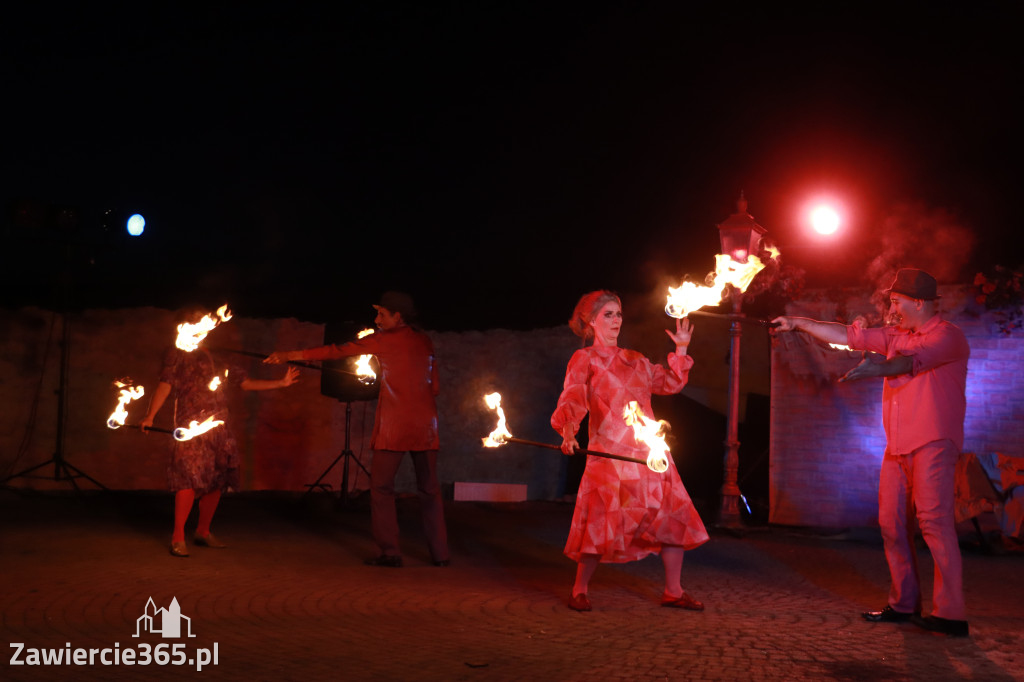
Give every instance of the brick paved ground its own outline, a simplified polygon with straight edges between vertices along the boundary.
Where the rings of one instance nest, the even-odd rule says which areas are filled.
[[[600,568],[592,584],[593,613],[572,613],[565,604],[575,566],[560,553],[572,511],[568,503],[447,503],[453,560],[451,568],[433,568],[420,537],[415,499],[400,500],[407,562],[402,569],[366,568],[361,560],[374,553],[365,501],[340,508],[332,497],[252,493],[225,497],[213,530],[232,546],[225,550],[194,548],[188,560],[167,555],[171,498],[167,493],[52,495],[0,491],[0,607],[4,640],[34,649],[141,648],[141,644],[184,643],[188,657],[217,645],[218,662],[197,673],[194,666],[15,666],[5,657],[0,680],[102,679],[313,680],[863,680],[1024,680],[1024,556],[965,551],[965,573],[972,637],[954,640],[903,626],[867,624],[857,614],[884,604],[888,577],[877,534],[865,531],[834,537],[783,528],[753,531],[741,537],[715,531],[710,543],[686,555],[683,584],[709,606],[704,614],[660,608],[661,570],[658,559]],[[161,608],[176,598],[196,637],[171,640],[150,633],[134,639],[138,619],[150,597]],[[926,551],[921,564],[931,571]]]

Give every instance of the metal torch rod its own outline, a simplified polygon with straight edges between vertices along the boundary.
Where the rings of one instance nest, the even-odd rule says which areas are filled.
[[[646,465],[647,461],[643,459],[612,454],[604,452],[585,449],[577,449],[574,454],[582,454],[623,461],[638,463]],[[561,451],[561,446],[546,443],[527,440],[514,437],[506,438],[507,442],[516,443],[557,450]]]
[[[211,348],[210,350],[223,352],[227,352],[256,358],[265,359],[270,354],[265,354],[249,351],[235,349],[221,348]],[[321,366],[302,361],[286,361],[286,364],[302,367],[315,370],[322,371],[323,369]]]
[[[687,316],[695,315],[715,318],[727,320],[737,320],[741,322],[753,322],[769,328],[777,328],[779,324],[764,318],[758,318],[748,317],[742,314],[724,313],[716,313],[708,311],[696,310],[688,312]]]
[[[173,435],[175,431],[170,429],[163,428],[152,426],[146,429],[147,431],[151,431]],[[126,424],[122,426],[133,428],[141,430],[141,426],[137,424]]]

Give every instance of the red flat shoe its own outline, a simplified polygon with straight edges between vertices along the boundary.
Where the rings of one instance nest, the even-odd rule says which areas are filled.
[[[666,596],[662,598],[661,607],[679,608],[696,611],[702,611],[706,608],[703,603],[695,599],[684,590],[681,596],[677,598],[668,597]]]
[[[592,610],[591,602],[586,594],[579,594],[577,595],[571,595],[568,604],[569,608],[573,610],[583,612]]]

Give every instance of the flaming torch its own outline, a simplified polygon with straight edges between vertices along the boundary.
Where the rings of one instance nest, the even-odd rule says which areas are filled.
[[[355,366],[358,381],[365,385],[372,385],[376,380],[377,376],[370,363],[374,355],[364,354],[359,356]],[[363,338],[375,332],[372,328],[367,328],[357,334],[357,338]]]
[[[215,420],[213,414],[201,423],[195,420],[191,421],[189,427],[179,427],[173,430],[173,434],[174,438],[179,441],[186,441],[191,439],[223,424],[224,420]]]
[[[197,323],[182,323],[177,326],[178,336],[176,340],[176,346],[184,351],[189,352],[195,351],[208,334],[222,322],[228,321],[232,317],[226,303],[216,311],[216,317],[211,314],[207,314]]]
[[[633,427],[636,441],[645,445],[650,449],[646,464],[652,470],[660,473],[665,471],[669,468],[668,453],[669,449],[664,437],[668,424],[661,420],[656,421],[646,417],[636,401],[631,401],[624,410],[624,418],[627,424]]]
[[[483,445],[492,448],[499,447],[508,443],[515,443],[556,450],[561,450],[561,446],[517,438],[512,436],[507,429],[504,413],[500,405],[501,397],[499,393],[490,393],[483,398],[489,409],[495,409],[499,419],[497,427],[487,437],[482,439]],[[653,467],[650,458],[648,460],[585,449],[577,449],[574,454],[584,454],[609,459],[645,464],[654,471],[659,472],[666,470]]]
[[[140,385],[138,386],[133,386],[120,380],[115,380],[114,385],[120,389],[118,403],[115,409],[111,414],[107,421],[108,428],[115,429],[125,425],[128,416],[126,405],[132,401],[142,397],[144,394],[144,387]]]

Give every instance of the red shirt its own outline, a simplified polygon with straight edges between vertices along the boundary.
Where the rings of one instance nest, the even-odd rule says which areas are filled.
[[[959,450],[963,447],[966,404],[965,390],[970,349],[966,338],[959,327],[935,315],[919,329],[912,332],[893,327],[863,329],[850,325],[847,332],[848,344],[851,348],[884,354],[888,360],[899,355],[913,357],[911,373],[884,378],[883,386],[883,423],[887,439],[888,451],[892,454],[906,454],[930,442],[946,439],[951,440]]]
[[[379,330],[361,339],[340,345],[331,345],[302,351],[302,358],[312,360],[335,359],[350,356],[368,354],[376,356],[381,366],[380,391],[370,447],[374,449],[403,451],[439,450],[438,423],[435,397],[439,391],[437,365],[431,339],[424,333],[416,331],[405,325],[388,330]]]

